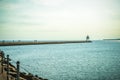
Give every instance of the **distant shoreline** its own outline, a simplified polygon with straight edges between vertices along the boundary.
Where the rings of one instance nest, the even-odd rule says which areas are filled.
[[[14,41],[16,42],[12,41],[14,42],[8,41],[6,41],[0,42],[0,46],[9,46],[22,45],[38,45],[51,44],[61,44],[74,43],[89,43],[93,41],[88,40],[90,41],[83,40],[85,41],[40,41],[34,40],[36,41],[29,41],[31,42],[23,41]]]
[[[102,39],[105,40],[120,40],[120,39]]]

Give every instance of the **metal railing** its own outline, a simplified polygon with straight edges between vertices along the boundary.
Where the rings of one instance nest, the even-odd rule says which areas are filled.
[[[21,75],[20,77],[21,71],[20,73],[20,68],[24,69],[26,72],[28,72],[27,79],[21,79],[24,80],[29,80],[29,78],[30,76],[34,78],[36,78],[36,80],[47,80],[49,79],[44,79],[40,77],[36,76],[38,75],[32,76],[34,75],[29,72],[28,71],[29,70],[27,70],[21,66],[20,67],[20,62],[18,61],[16,62],[8,57],[10,56],[8,54],[5,59],[5,53],[4,52],[0,50],[1,66],[1,73],[5,73],[3,72],[6,71],[6,79],[8,80],[12,80],[9,78],[14,78],[16,80],[22,80],[20,79]],[[14,61],[12,62],[16,63],[16,67],[11,64],[10,61]],[[24,75],[23,74],[27,74],[26,73],[22,73],[22,75],[22,76],[26,76]],[[10,73],[13,72],[12,71],[16,73],[14,74]],[[12,68],[12,69],[11,70],[11,68]],[[14,70],[13,71],[13,69],[14,69]],[[30,78],[30,80],[31,80],[31,79]]]

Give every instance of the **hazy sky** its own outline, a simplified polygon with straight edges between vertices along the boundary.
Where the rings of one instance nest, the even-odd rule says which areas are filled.
[[[78,40],[85,39],[86,35],[89,35],[91,39],[95,39],[112,38],[120,38],[120,0],[0,0],[0,39],[30,39],[49,40]]]

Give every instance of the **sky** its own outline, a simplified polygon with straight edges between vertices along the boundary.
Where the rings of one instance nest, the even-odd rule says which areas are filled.
[[[120,0],[0,0],[0,40],[12,40],[20,40],[24,39],[41,40],[81,40],[86,38],[86,35],[89,35],[91,40],[98,39],[119,38],[120,38]]]

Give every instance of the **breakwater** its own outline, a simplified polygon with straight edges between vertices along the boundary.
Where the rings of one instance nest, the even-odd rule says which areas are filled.
[[[9,56],[8,54],[5,58],[5,55],[3,51],[0,51],[0,80],[49,80],[47,79],[42,78],[37,75],[34,75],[31,73],[20,72],[20,67],[21,69],[20,62],[18,61],[16,62],[9,58]],[[16,67],[12,64],[9,62],[12,61],[16,63]]]
[[[14,41],[2,41],[0,42],[0,46],[9,46],[22,45],[37,45],[50,44],[61,44],[74,43],[88,43],[93,42],[89,40],[79,41],[36,41],[38,40],[30,41],[19,41],[21,40],[16,41],[12,40]]]

